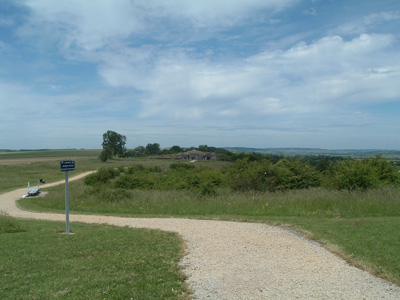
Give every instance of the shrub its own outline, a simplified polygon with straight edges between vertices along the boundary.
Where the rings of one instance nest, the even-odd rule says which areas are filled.
[[[329,178],[327,181],[327,186],[340,190],[343,189],[352,190],[359,189],[364,190],[378,187],[384,185],[400,183],[400,176],[393,165],[380,157],[379,155],[373,158],[362,160],[348,160],[340,162],[333,166],[331,168],[328,173]]]
[[[301,189],[319,186],[321,182],[321,174],[313,167],[303,163],[299,160],[291,160],[283,159],[275,164],[266,159],[259,161],[250,161],[245,159],[237,161],[231,169],[230,176],[230,186],[235,190],[240,190],[244,191],[248,190],[271,191],[295,189]]]
[[[120,177],[115,181],[114,185],[116,188],[129,189],[152,189],[154,185],[154,182],[142,177],[138,177],[130,175],[124,175]]]
[[[212,184],[206,183],[202,183],[199,188],[199,192],[201,196],[213,196],[217,195],[217,192],[215,188]]]
[[[88,175],[90,176],[85,177],[84,182],[87,185],[94,186],[94,185],[107,183],[109,180],[113,179],[117,176],[119,175],[119,171],[112,168],[101,168],[95,173]]]
[[[191,170],[195,169],[195,166],[193,164],[183,163],[173,163],[170,165],[170,169],[177,170]]]
[[[129,174],[133,174],[135,172],[140,172],[145,170],[145,167],[141,164],[137,164],[139,165],[132,166],[128,168],[128,172]]]

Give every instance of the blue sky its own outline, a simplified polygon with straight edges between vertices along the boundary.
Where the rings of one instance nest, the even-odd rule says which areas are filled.
[[[36,0],[0,0],[0,149],[75,148],[101,148],[102,134],[110,129],[126,136],[128,148],[159,142],[163,148],[178,145],[186,147],[204,144],[215,146],[274,147],[312,147],[334,149],[400,149],[400,1],[396,0],[202,0],[72,0],[66,1]]]

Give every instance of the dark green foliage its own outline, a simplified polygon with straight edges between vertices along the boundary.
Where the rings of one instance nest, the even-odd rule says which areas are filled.
[[[319,186],[321,180],[321,176],[314,168],[303,163],[299,160],[293,160],[281,159],[278,163],[274,164],[270,161],[266,159],[259,161],[250,161],[245,159],[237,161],[231,169],[230,176],[230,186],[235,190],[239,190],[244,191],[248,190],[269,191],[296,189],[300,189]]]
[[[87,185],[93,186],[98,184],[102,184],[106,183],[117,176],[120,172],[117,170],[113,168],[101,168],[95,173],[91,174],[84,179],[84,183]]]
[[[393,164],[378,156],[373,158],[362,160],[350,160],[342,161],[332,166],[328,173],[329,179],[326,185],[336,189],[345,189],[349,190],[360,189],[364,190],[378,187],[383,185],[396,184],[400,182],[400,176]]]
[[[307,155],[307,156],[300,157],[302,156],[296,156],[296,158],[301,159],[304,163],[309,164],[315,167],[318,171],[323,172],[327,171],[329,169],[330,165],[336,163],[340,161],[346,160],[346,158],[339,156],[318,155]]]
[[[104,148],[101,153],[100,152],[99,158],[102,162],[106,162],[108,160],[112,158],[112,153],[111,149],[107,148]]]
[[[215,188],[224,186],[226,181],[224,175],[221,171],[215,170],[206,167],[196,168],[193,164],[177,163],[173,163],[169,169],[164,170],[158,166],[146,168],[141,165],[137,165],[127,168],[117,168],[101,169],[96,173],[89,175],[84,180],[84,184],[92,186],[96,186],[112,181],[113,189],[140,190],[149,190],[153,189],[160,190],[192,190],[197,191],[202,190],[201,195],[209,195],[215,193]]]
[[[169,150],[170,155],[171,154],[183,152],[184,151],[180,146],[174,145],[176,146],[172,146]]]
[[[141,177],[137,177],[134,175],[122,175],[124,176],[120,176],[115,182],[114,185],[116,188],[129,189],[152,189],[155,183],[151,181],[146,178]]]
[[[199,190],[200,195],[204,197],[205,196],[215,196],[217,195],[217,191],[214,185],[209,183],[205,183],[200,185]]]
[[[379,157],[362,160],[331,160],[321,157],[317,159],[294,158],[290,159],[284,158],[277,161],[278,156],[261,157],[253,156],[248,156],[243,159],[237,160],[233,166],[220,170],[213,170],[207,167],[197,167],[192,163],[172,163],[167,170],[156,166],[146,168],[142,165],[136,165],[128,168],[122,167],[117,168],[101,169],[96,173],[85,178],[85,184],[93,186],[99,184],[103,184],[113,180],[112,186],[117,189],[193,190],[204,195],[216,193],[216,188],[228,186],[232,189],[238,191],[266,191],[270,192],[300,189],[323,186],[341,190],[367,189],[376,188],[382,185],[396,184],[400,182],[400,175],[393,164]]]
[[[104,154],[100,156],[104,158],[107,156],[105,155],[111,155],[111,157],[116,156],[120,156],[120,157],[124,156],[126,150],[125,146],[126,142],[126,136],[120,134],[114,131],[108,130],[107,132],[103,134],[103,144],[102,142],[103,150]]]
[[[160,148],[160,144],[156,143],[151,144],[150,142],[149,145],[148,143],[145,149],[145,154],[148,155],[155,155],[159,154],[161,150]]]
[[[132,150],[126,151],[125,156],[126,157],[140,157],[145,156],[145,147],[143,146],[139,146]]]
[[[131,174],[132,174],[137,171],[143,171],[145,169],[143,165],[139,164],[138,165],[132,166],[128,168],[128,173]]]

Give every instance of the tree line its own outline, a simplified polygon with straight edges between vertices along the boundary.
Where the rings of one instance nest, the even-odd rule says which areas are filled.
[[[234,153],[224,149],[202,145],[185,149],[178,146],[174,146],[168,149],[161,149],[159,143],[149,143],[146,147],[139,146],[132,150],[127,151],[125,147],[126,137],[115,132],[109,131],[103,135],[103,150],[100,156],[102,161],[115,157],[138,157],[151,155],[170,154],[180,153],[187,150],[197,150],[205,152],[216,152],[219,159],[235,162],[229,169],[222,172],[221,177],[227,176],[230,187],[235,190],[242,190],[275,191],[282,190],[299,189],[322,186],[337,189],[349,189],[347,190],[376,188],[383,185],[400,184],[400,174],[393,163],[384,159],[380,156],[364,159],[354,159],[336,156],[317,155],[303,156],[297,156],[288,158],[283,155],[254,153]]]

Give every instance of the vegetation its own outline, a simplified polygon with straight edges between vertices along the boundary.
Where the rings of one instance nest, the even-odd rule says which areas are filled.
[[[125,147],[126,143],[126,136],[120,134],[114,131],[108,130],[107,132],[103,134],[103,140],[102,147],[103,145],[103,150],[99,156],[100,160],[104,162],[114,157],[121,157],[125,155],[126,149]]]
[[[328,246],[349,261],[387,279],[400,283],[399,264],[400,247],[396,232],[400,229],[400,197],[399,172],[393,164],[380,156],[371,157],[362,160],[321,155],[284,157],[278,154],[236,153],[229,156],[235,162],[208,161],[192,163],[178,163],[173,160],[163,160],[143,158],[112,160],[104,164],[90,158],[78,163],[84,169],[99,168],[97,173],[83,180],[70,183],[70,212],[122,215],[120,216],[178,217],[263,222],[293,226],[308,233],[315,239]],[[62,185],[48,189],[50,196],[20,200],[19,205],[32,210],[64,212],[65,191]],[[4,170],[3,174],[12,174]]]
[[[9,215],[2,211],[0,211],[0,234],[5,233],[23,232],[26,231],[26,230],[17,219],[10,217]]]
[[[0,214],[0,299],[53,299],[57,298],[70,299],[189,299],[188,292],[184,282],[185,278],[178,264],[182,251],[181,241],[176,234],[153,230],[122,228],[100,225],[73,224],[74,234],[67,235],[63,234],[64,224],[57,222],[18,220]],[[21,230],[9,230],[15,226],[9,226],[10,222],[25,229]]]

